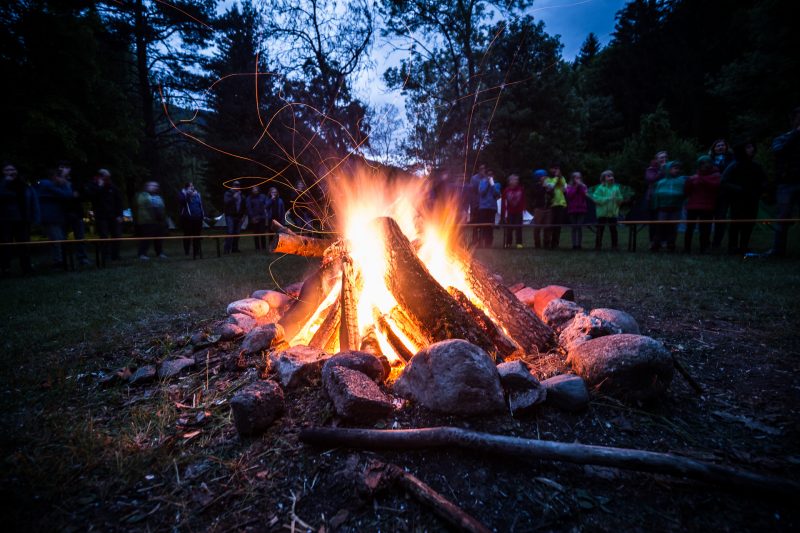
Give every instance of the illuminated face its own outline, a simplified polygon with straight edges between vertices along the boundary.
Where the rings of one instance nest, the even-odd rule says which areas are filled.
[[[718,141],[714,146],[714,150],[715,154],[719,155],[724,154],[726,153],[728,149],[727,144],[725,141]]]
[[[605,177],[605,182],[609,184],[614,183],[615,179],[614,175],[612,174],[607,174]]]
[[[663,151],[656,154],[656,161],[657,161],[659,165],[664,165],[667,161],[668,157],[668,153],[664,151]]]
[[[517,186],[519,183],[519,177],[515,175],[513,175],[509,177],[509,186]]]

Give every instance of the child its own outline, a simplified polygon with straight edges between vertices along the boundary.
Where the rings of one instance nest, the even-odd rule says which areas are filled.
[[[571,228],[572,249],[582,249],[582,225],[584,221],[587,210],[587,188],[582,179],[582,174],[579,172],[572,172],[570,182],[566,189],[567,211]]]
[[[518,227],[512,228],[506,228],[505,233],[504,248],[512,248],[512,234],[515,236],[516,248],[523,248],[522,239],[522,230],[521,226],[523,218],[523,213],[525,209],[525,192],[523,188],[520,184],[520,177],[516,174],[511,174],[508,179],[508,185],[502,193],[501,208],[501,220],[502,224],[515,225]]]
[[[704,252],[710,247],[711,227],[710,222],[701,222],[696,224],[694,220],[710,220],[714,215],[714,211],[721,179],[719,170],[714,165],[710,156],[701,156],[697,161],[698,173],[687,179],[685,186],[685,193],[687,197],[687,219],[691,221],[687,223],[684,242],[684,252],[690,253],[695,225],[699,226],[700,240],[700,253]]]
[[[658,237],[656,241],[651,247],[651,251],[658,251],[664,244],[670,252],[675,250],[675,242],[677,235],[677,224],[669,222],[680,220],[681,209],[685,199],[684,190],[687,177],[682,175],[679,161],[671,161],[665,166],[666,176],[658,182],[654,190],[654,198],[655,206],[658,212],[658,219],[660,223],[658,229]]]
[[[619,207],[623,200],[621,188],[616,184],[614,174],[610,169],[602,172],[600,178],[601,182],[599,186],[592,192],[591,197],[596,205],[596,211],[598,222],[596,234],[595,250],[601,250],[603,237],[605,227],[608,226],[611,237],[612,250],[618,250],[618,233],[617,228],[619,213]]]

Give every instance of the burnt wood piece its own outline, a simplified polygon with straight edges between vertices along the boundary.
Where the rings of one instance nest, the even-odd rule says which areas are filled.
[[[387,287],[405,313],[422,336],[425,345],[450,339],[462,339],[476,345],[493,354],[494,346],[491,340],[472,317],[468,314],[432,276],[417,256],[410,242],[393,219],[386,217],[381,217],[372,221],[383,237],[384,254],[387,266],[385,274],[385,280]]]
[[[536,354],[546,351],[555,345],[554,331],[548,326],[528,307],[496,279],[488,269],[476,260],[461,253],[457,258],[464,273],[468,284],[477,298],[486,305],[490,315],[501,325],[512,339],[523,349],[526,354]]]
[[[324,318],[319,328],[314,334],[309,343],[310,347],[318,349],[325,350],[331,338],[334,337],[336,332],[339,328],[341,299],[337,298],[335,302],[328,307],[323,313]]]
[[[272,226],[276,233],[276,237],[271,246],[270,252],[281,253],[310,257],[324,257],[326,249],[335,242],[328,239],[322,239],[305,235],[299,235],[274,220],[272,220]]]
[[[452,427],[440,427],[399,430],[377,430],[317,427],[301,430],[299,437],[303,443],[329,448],[342,446],[353,448],[405,450],[431,448],[461,448],[490,457],[502,455],[585,464],[589,464],[689,478],[717,485],[725,489],[741,489],[751,494],[774,495],[795,499],[800,490],[800,483],[791,480],[757,474],[752,472],[675,455],[641,450],[539,440],[483,433]]]
[[[415,476],[405,471],[397,465],[375,461],[371,461],[366,468],[364,475],[364,484],[370,493],[382,489],[386,489],[393,485],[398,485],[412,496],[425,505],[429,506],[436,514],[460,531],[472,533],[487,533],[491,531],[480,522]]]
[[[415,355],[407,348],[392,329],[391,326],[385,316],[376,313],[375,320],[379,329],[386,337],[387,341],[401,359],[406,363]]]
[[[448,287],[447,289],[451,296],[460,304],[462,308],[474,318],[479,325],[492,341],[495,347],[498,360],[503,360],[512,355],[520,357],[525,355],[524,351],[516,342],[503,332],[483,311],[470,301],[466,295],[461,291],[454,287]]]
[[[376,326],[373,324],[368,326],[364,334],[361,339],[359,350],[367,352],[379,356],[384,355],[382,351],[376,335]]]
[[[342,351],[357,350],[360,345],[360,337],[357,313],[358,300],[360,291],[356,272],[351,257],[347,254],[341,258],[342,270],[342,286],[340,296],[341,303],[340,308],[341,315],[339,337],[340,348]]]
[[[335,285],[340,282],[341,270],[341,262],[338,258],[329,260],[325,259],[318,270],[306,279],[301,290],[297,300],[291,305],[278,322],[284,328],[284,338],[290,343],[303,326],[310,320],[315,312]]]

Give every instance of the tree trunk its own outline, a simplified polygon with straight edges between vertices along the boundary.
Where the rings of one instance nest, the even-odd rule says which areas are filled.
[[[160,176],[159,167],[153,89],[150,82],[148,64],[147,35],[149,31],[143,0],[136,0],[134,24],[137,77],[141,103],[141,109],[144,127],[145,140],[143,148],[145,161],[152,178]]]

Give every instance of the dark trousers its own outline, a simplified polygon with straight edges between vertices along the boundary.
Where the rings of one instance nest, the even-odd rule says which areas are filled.
[[[2,221],[0,224],[0,243],[17,243],[15,246],[0,246],[0,266],[4,272],[10,268],[11,258],[15,255],[19,258],[20,266],[22,272],[27,273],[32,271],[30,256],[30,251],[28,246],[19,243],[25,243],[30,242],[30,223],[23,221]]]
[[[477,205],[473,206],[470,206],[469,215],[469,224],[480,224],[480,214]],[[471,246],[480,246],[481,228],[477,226],[472,227]]]
[[[191,247],[193,258],[202,257],[202,241],[199,237],[202,231],[202,218],[198,217],[181,217],[181,224],[184,236],[183,245],[185,255],[188,255]]]
[[[249,228],[251,233],[255,234],[254,239],[255,248],[257,251],[262,250],[267,250],[267,241],[265,233],[266,229],[266,220],[262,220],[258,222],[252,221]]]
[[[78,213],[67,213],[65,220],[64,236],[66,237],[71,231],[73,235],[74,240],[83,240],[85,237],[85,228],[82,216]],[[76,254],[79,260],[86,260],[88,257],[86,253],[86,248],[84,243],[77,243],[75,247]]]
[[[571,225],[571,239],[573,248],[582,248],[582,227],[585,217],[585,213],[569,213],[569,222]]]
[[[658,242],[659,232],[659,224],[649,224],[648,227],[649,240],[651,247],[655,246]],[[648,209],[649,220],[657,221],[659,214],[657,209]]]
[[[663,223],[658,225],[658,234],[656,243],[654,248],[657,249],[663,244],[669,250],[674,250],[677,236],[678,225],[675,223]],[[681,208],[663,208],[658,210],[658,220],[667,222],[680,220],[681,214]]]
[[[698,210],[687,210],[687,222],[684,240],[684,248],[686,252],[690,252],[695,228],[697,226],[699,231],[700,251],[703,252],[709,248],[711,235],[711,223],[693,222],[700,220],[710,220],[714,215],[714,211]]]
[[[550,216],[550,212],[549,208],[535,208],[534,211],[533,227],[534,247],[537,248],[542,248],[546,233],[545,234],[546,229],[545,226],[548,222]]]
[[[163,252],[163,241],[160,239],[152,239],[155,237],[162,237],[164,234],[164,227],[160,224],[140,224],[137,228],[138,237],[143,239],[139,241],[138,252],[138,256],[146,256],[152,241],[156,255],[161,255]]]
[[[729,224],[726,222],[719,222],[719,221],[728,219],[728,212],[730,205],[730,197],[721,191],[718,194],[716,201],[715,208],[712,214],[715,221],[714,225],[713,248],[719,248],[722,243]]]
[[[486,248],[490,248],[493,243],[494,230],[493,226],[495,219],[496,210],[488,209],[478,209],[478,222],[481,224],[486,224],[486,226],[479,227],[479,238],[478,243],[480,247]]]
[[[226,225],[226,235],[239,235],[241,231],[242,217],[229,215],[225,215]],[[224,253],[239,252],[239,237],[227,237],[224,242]]]
[[[110,219],[96,219],[95,224],[96,232],[101,239],[107,239],[112,238],[117,239],[121,237],[121,225],[116,218]],[[104,259],[110,258],[117,261],[120,257],[120,243],[118,241],[109,243],[107,242],[99,244]]]
[[[603,235],[606,226],[608,227],[611,238],[611,243],[612,249],[618,249],[618,228],[617,230],[618,221],[617,217],[598,217],[598,225],[596,229],[596,237],[595,248],[599,250],[602,246]]]
[[[800,184],[779,184],[776,191],[777,207],[777,218],[782,219],[786,219],[791,218],[794,209],[800,207]],[[787,250],[788,234],[791,223],[776,223],[775,228],[773,251],[776,255],[785,255]]]
[[[749,249],[749,243],[755,224],[754,222],[735,222],[738,220],[755,220],[758,215],[759,200],[757,195],[753,195],[753,197],[735,198],[731,200],[731,219],[735,221],[730,224],[728,242],[728,250],[732,253],[746,253]]]
[[[544,248],[555,249],[559,247],[560,239],[561,227],[566,221],[566,206],[552,206],[549,210],[548,225],[544,233],[545,239]]]
[[[514,237],[517,245],[522,245],[522,230],[521,226],[523,218],[522,213],[509,213],[505,222],[506,224],[515,225],[519,225],[519,227],[513,228],[505,228],[504,233],[504,243],[506,247],[512,247],[512,237]]]

